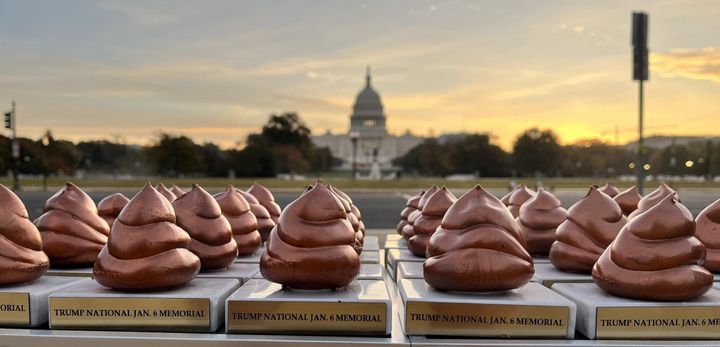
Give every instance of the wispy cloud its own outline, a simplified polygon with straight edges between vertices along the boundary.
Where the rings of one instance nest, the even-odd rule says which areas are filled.
[[[720,47],[707,47],[696,49],[673,49],[665,53],[653,53],[651,56],[651,70],[660,74],[661,76],[683,78],[698,80],[705,80],[720,83]]]

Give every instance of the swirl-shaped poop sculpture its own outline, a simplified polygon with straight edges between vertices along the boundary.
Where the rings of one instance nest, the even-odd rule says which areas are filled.
[[[414,223],[421,215],[422,209],[428,200],[438,189],[437,185],[433,185],[427,190],[422,194],[418,202],[418,209],[410,213],[408,217],[408,221],[401,231],[401,233],[404,239],[409,240],[414,234]]]
[[[445,214],[450,207],[456,200],[455,196],[444,187],[435,192],[426,202],[422,210],[421,214],[414,223],[413,227],[415,235],[408,240],[408,248],[415,256],[422,257],[426,257],[426,252],[429,240],[441,223]]]
[[[238,254],[238,248],[232,232],[231,226],[227,219],[223,216],[221,208],[216,200],[206,191],[195,183],[190,191],[171,203],[176,213],[176,224],[185,230],[190,236],[192,241],[189,249],[200,258],[202,270],[216,270],[226,268],[233,263]]]
[[[543,256],[547,256],[552,245],[555,240],[555,232],[557,227],[566,220],[567,212],[561,205],[560,201],[553,195],[542,188],[539,188],[537,194],[521,206],[519,215],[517,219],[525,237],[527,244],[527,250],[532,255]]]
[[[177,199],[186,193],[186,191],[175,184],[174,183],[170,189],[170,190],[176,197]]]
[[[148,183],[140,192],[133,197],[120,214],[112,227],[112,231],[107,245],[103,248],[94,266],[93,273],[96,281],[102,285],[119,290],[137,291],[160,290],[182,286],[194,278],[200,270],[200,259],[188,249],[191,243],[191,238],[185,231],[175,224],[176,216],[173,208],[169,201],[158,192]]]
[[[695,220],[696,224],[696,237],[702,242],[706,249],[706,256],[704,264],[704,268],[716,273],[720,272],[720,200],[717,200],[708,206],[699,213]]]
[[[643,197],[639,200],[637,209],[630,214],[629,214],[628,218],[633,218],[644,212],[648,210],[663,200],[669,195],[674,195],[676,200],[679,202],[681,201],[679,196],[676,191],[671,188],[665,183],[661,183],[658,187],[650,193]]]
[[[161,182],[155,188],[158,192],[166,198],[171,203],[177,199],[177,196],[168,188]]]
[[[613,198],[620,193],[617,187],[611,183],[607,181],[604,185],[598,188],[599,191]]]
[[[674,194],[670,194],[645,212],[630,220],[621,230],[617,237],[601,256],[593,269],[592,276],[597,285],[610,294],[634,299],[660,301],[683,301],[702,295],[712,287],[713,275],[702,266],[706,253],[705,247],[695,236],[695,223],[690,212],[676,200]]]
[[[438,290],[479,292],[508,290],[520,287],[528,282],[534,274],[533,260],[525,249],[525,242],[519,226],[502,202],[478,185],[470,191],[458,199],[446,213],[439,228],[429,241],[427,252],[428,258],[424,263],[424,277],[427,283]]]
[[[276,224],[273,220],[271,215],[267,209],[263,205],[259,203],[258,199],[250,193],[237,189],[238,192],[243,196],[250,206],[251,213],[256,217],[257,222],[258,226],[257,227],[263,241],[267,241],[268,238],[271,231],[275,226]]]
[[[508,202],[506,206],[507,206],[513,216],[513,217],[517,218],[519,215],[521,206],[536,195],[537,193],[528,188],[525,184],[521,184],[514,189],[507,199]]]
[[[34,221],[41,234],[43,245],[43,250],[51,260],[51,265],[64,267],[69,266],[83,266],[92,265],[108,239],[110,228],[106,221],[99,216],[96,205],[88,195],[69,181],[64,187],[47,200],[44,209],[44,213]]]
[[[404,226],[408,224],[408,218],[410,214],[414,211],[418,209],[419,205],[419,201],[425,191],[423,191],[413,196],[408,199],[405,208],[401,209],[400,217],[401,219],[397,226],[396,230],[397,230],[398,234],[402,235],[402,230]]]
[[[271,191],[264,186],[256,182],[247,190],[247,193],[253,195],[263,207],[265,207],[274,223],[277,223],[281,212],[280,206],[276,203],[273,195]]]
[[[120,193],[115,193],[106,197],[99,202],[97,206],[99,216],[107,222],[111,228],[113,223],[119,214],[125,206],[130,200],[124,195]]]
[[[0,207],[0,253],[0,285],[20,284],[34,280],[42,276],[47,270],[49,266],[49,258],[43,251],[43,243],[37,227],[29,220],[28,213],[23,202],[10,190],[0,183],[0,199],[3,203]]]
[[[260,267],[262,275],[267,279],[287,287],[298,289],[334,289],[347,286],[358,276],[360,268],[360,257],[353,247],[355,240],[355,235],[342,204],[326,184],[318,181],[315,185],[286,207],[282,212],[277,225],[270,234],[266,252],[261,256]]]
[[[253,254],[259,247],[263,243],[257,227],[257,220],[250,210],[250,206],[247,201],[238,191],[234,186],[229,185],[226,190],[214,196],[222,211],[223,216],[227,219],[230,224],[232,232],[232,237],[236,240],[238,251],[238,255],[244,256]]]
[[[607,247],[614,239],[627,221],[620,208],[611,197],[601,192],[596,186],[592,186],[586,196],[571,207],[568,211],[566,220],[556,229],[556,240],[552,245],[549,255],[550,260],[555,267],[564,271],[572,272],[591,273],[594,264]]]
[[[638,204],[642,197],[639,192],[636,186],[632,186],[616,195],[613,199],[618,204],[622,211],[625,216],[629,215],[638,208]]]
[[[355,233],[355,241],[354,248],[360,255],[364,244],[364,230],[360,230],[360,221],[358,217],[359,212],[355,206],[355,213],[353,209],[352,201],[348,195],[332,185],[328,185],[330,190],[334,193],[343,206],[347,216],[348,220],[351,224]]]

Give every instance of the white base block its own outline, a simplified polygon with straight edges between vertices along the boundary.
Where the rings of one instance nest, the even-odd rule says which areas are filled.
[[[401,235],[396,233],[388,233],[386,237],[386,241],[397,241],[403,239]],[[393,229],[389,229],[387,230],[391,230]]]
[[[397,266],[396,275],[398,280],[403,279],[424,279],[424,272],[423,267],[424,263],[416,262],[400,262]]]
[[[551,264],[551,262],[548,256],[533,256],[533,262],[536,264]]]
[[[578,312],[577,330],[590,339],[720,339],[720,289],[714,288],[699,298],[684,302],[657,302],[628,299],[614,296],[605,292],[593,283],[558,283],[552,286],[553,290],[573,301],[577,304]]]
[[[365,250],[364,249],[360,255],[360,260],[362,264],[379,264],[380,257],[379,255],[379,251]]]
[[[203,271],[198,274],[195,278],[224,278],[235,279],[239,280],[241,284],[246,282],[255,275],[259,273],[259,264],[251,263],[239,263],[237,262],[232,264],[228,268],[224,270],[210,271]]]
[[[50,294],[73,284],[81,279],[76,277],[44,276],[30,282],[21,284],[4,286],[0,287],[0,327],[36,327],[46,323],[48,319],[48,298]]]
[[[559,270],[553,265],[550,263],[539,263],[534,265],[535,273],[531,281],[540,283],[549,288],[556,283],[593,283],[592,275],[588,274],[566,272]]]
[[[401,238],[397,240],[386,240],[386,241],[383,248],[386,249],[407,249],[408,245],[407,240]]]
[[[423,263],[425,260],[425,258],[414,256],[409,250],[405,249],[387,249],[386,252],[386,265],[388,266],[388,270],[393,278],[393,279],[397,279],[397,264],[401,262],[418,262]]]
[[[244,256],[240,256],[235,259],[236,264],[237,263],[252,263],[257,264],[260,262],[260,258],[265,251],[266,247],[264,243],[251,255]]]
[[[363,252],[367,250],[368,251],[378,251],[380,250],[379,245],[379,237],[377,236],[366,235],[364,238],[363,245]]]
[[[379,280],[383,279],[383,269],[382,265],[378,264],[361,264],[360,271],[357,280]],[[259,271],[253,275],[251,279],[264,279],[263,275]]]
[[[400,316],[406,335],[462,336],[467,337],[554,338],[570,339],[574,338],[576,307],[574,303],[538,283],[531,283],[512,291],[497,293],[452,293],[435,290],[423,280],[413,279],[401,279],[398,285],[404,309]]]
[[[227,299],[226,308],[226,326],[228,333],[299,334],[340,335],[361,335],[390,336],[392,318],[391,313],[392,303],[384,280],[359,280],[340,290],[284,290],[281,285],[264,280],[253,279],[240,288]]]
[[[70,268],[50,268],[44,276],[52,276],[75,277],[93,277],[93,266],[88,267]]]
[[[51,329],[111,330],[140,331],[212,332],[216,331],[223,322],[224,312],[224,303],[229,294],[240,286],[239,280],[233,279],[196,278],[183,287],[171,290],[154,292],[123,292],[107,288],[90,279],[84,279],[64,289],[51,294],[49,298],[49,321]]]

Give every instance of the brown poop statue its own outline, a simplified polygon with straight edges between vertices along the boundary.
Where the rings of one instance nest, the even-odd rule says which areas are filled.
[[[502,291],[517,288],[528,282],[534,274],[533,261],[525,249],[524,238],[517,223],[502,202],[479,186],[476,187],[458,199],[446,213],[440,226],[430,240],[427,250],[428,259],[424,263],[424,277],[427,283],[438,290],[483,292],[488,291]]]
[[[704,267],[711,271],[716,273],[720,272],[720,200],[717,200],[701,211],[696,218],[696,237],[702,242],[705,247],[707,252]]]
[[[675,191],[666,184],[662,182],[655,190],[640,199],[637,209],[630,214],[629,214],[628,218],[633,218],[651,208],[657,204],[669,195],[674,195],[676,200],[679,202],[681,201],[679,196],[676,191]]]
[[[676,200],[674,194],[670,194],[645,212],[630,220],[622,229],[614,241],[603,253],[593,268],[592,276],[598,286],[613,295],[635,299],[659,301],[683,301],[702,295],[712,287],[714,276],[702,266],[706,253],[704,246],[695,236],[695,223],[690,212]]]
[[[168,200],[168,201],[172,203],[173,201],[177,199],[177,196],[161,182],[161,183],[157,185],[155,189]]]
[[[530,189],[524,184],[520,184],[510,194],[507,199],[508,203],[507,204],[508,208],[513,216],[513,217],[517,218],[519,214],[520,209],[523,204],[536,195],[536,193]]]
[[[125,206],[130,200],[124,195],[120,193],[115,193],[106,197],[99,202],[97,206],[99,216],[105,220],[111,228],[113,222],[114,222],[119,214]]]
[[[256,218],[258,226],[258,231],[259,231],[263,241],[267,241],[267,240],[272,229],[274,228],[276,224],[273,220],[271,215],[267,209],[259,202],[257,198],[251,194],[247,192],[237,189],[238,192],[243,196],[250,206],[250,210]]]
[[[110,227],[98,214],[97,207],[91,198],[79,188],[68,181],[63,188],[47,200],[43,214],[34,221],[41,234],[43,242],[43,249],[50,259],[52,266],[89,266],[94,263],[99,253],[107,241],[107,237],[110,231]]]
[[[209,193],[195,183],[190,191],[171,203],[176,213],[176,224],[185,230],[190,236],[192,241],[189,249],[201,259],[201,266],[203,270],[216,270],[226,268],[233,263],[238,254],[238,248],[232,233],[231,225],[226,218],[222,215],[222,211],[218,203]]]
[[[414,222],[420,217],[422,213],[422,209],[426,203],[429,198],[438,190],[437,186],[433,185],[421,195],[418,204],[418,209],[410,213],[408,217],[408,221],[406,225],[402,229],[401,233],[404,239],[408,240],[414,236]]]
[[[408,240],[408,249],[416,256],[421,257],[425,257],[428,243],[431,237],[441,223],[446,212],[456,200],[455,196],[444,187],[434,193],[426,202],[422,210],[421,216],[416,219],[413,226],[414,232],[414,236]]]
[[[190,251],[191,238],[186,232],[175,224],[176,218],[172,205],[148,183],[124,208],[113,225],[108,243],[98,257],[93,270],[95,280],[102,285],[115,289],[132,291],[168,289],[184,285],[196,276],[201,267],[199,258]]]
[[[540,188],[535,196],[523,204],[517,219],[524,234],[527,244],[527,249],[530,254],[536,256],[544,256],[548,255],[551,245],[555,240],[555,232],[557,227],[566,220],[567,211],[562,207],[560,202],[555,196],[541,188]]]
[[[250,206],[247,201],[238,191],[234,186],[230,185],[225,191],[214,195],[222,211],[223,216],[227,219],[231,227],[233,237],[237,243],[238,255],[243,256],[251,255],[258,249],[262,242],[261,236],[257,229],[257,220],[250,210]]]
[[[287,287],[298,289],[334,289],[347,286],[358,276],[360,268],[359,256],[353,247],[355,243],[355,235],[342,204],[324,183],[318,181],[315,185],[290,204],[282,211],[278,224],[271,232],[266,251],[261,257],[260,266],[262,275],[267,279]]]
[[[619,206],[625,216],[629,215],[638,208],[638,204],[642,197],[639,193],[636,186],[632,186],[626,190],[619,193],[613,198]]]
[[[404,226],[408,224],[408,218],[410,214],[414,211],[418,209],[419,205],[419,201],[424,192],[424,191],[413,196],[408,199],[406,205],[403,209],[400,214],[401,220],[398,224],[396,229],[397,229],[398,234],[402,235],[402,230]]]
[[[359,215],[353,212],[352,205],[352,201],[349,196],[337,188],[331,185],[328,185],[330,190],[334,193],[343,206],[347,216],[348,220],[351,224],[355,233],[355,241],[354,248],[360,255],[364,244],[364,230],[360,230],[360,221],[357,216]]]
[[[550,260],[555,267],[563,271],[589,273],[592,271],[593,266],[605,249],[614,239],[627,221],[620,208],[611,197],[601,192],[596,186],[592,186],[586,196],[568,209],[567,219],[556,229],[556,240],[552,245],[549,255]]]
[[[598,190],[599,191],[607,195],[612,198],[613,198],[619,194],[619,191],[616,186],[609,182],[606,182],[603,186],[599,187]]]
[[[266,208],[270,215],[274,223],[277,223],[279,217],[281,212],[280,206],[275,202],[274,197],[271,191],[262,185],[255,183],[246,191],[255,197],[262,206]]]
[[[176,197],[177,199],[186,193],[186,191],[175,184],[174,183],[170,189],[170,190]]]
[[[21,200],[10,190],[0,183],[0,199],[3,203],[0,207],[0,247],[0,285],[20,284],[34,280],[42,276],[47,270],[49,266],[49,258],[42,250],[43,244],[39,231],[29,219],[27,210]]]

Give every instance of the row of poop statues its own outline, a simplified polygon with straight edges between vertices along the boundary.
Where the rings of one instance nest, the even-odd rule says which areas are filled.
[[[0,199],[5,202],[0,210],[0,265],[0,284],[17,284],[31,281],[43,275],[50,267],[72,267],[93,266],[93,276],[98,283],[111,288],[128,291],[144,291],[161,290],[182,286],[191,280],[202,270],[221,270],[230,266],[238,255],[252,255],[266,240],[267,248],[261,257],[260,268],[266,278],[289,287],[304,289],[327,289],[347,286],[359,273],[365,229],[360,212],[349,196],[337,188],[318,181],[282,212],[268,189],[256,183],[245,192],[229,185],[225,191],[212,195],[196,184],[188,193],[175,186],[169,189],[161,184],[156,187],[147,184],[130,200],[118,193],[108,196],[96,206],[88,195],[71,182],[47,200],[42,216],[31,222],[23,202],[10,190],[0,184]]]
[[[402,211],[398,231],[407,240],[409,250],[417,256],[426,257],[423,267],[426,282],[438,290],[479,292],[508,290],[518,288],[528,282],[534,274],[533,256],[548,256],[554,267],[567,272],[590,273],[598,286],[613,295],[644,300],[681,301],[700,296],[709,290],[714,282],[712,272],[720,272],[720,199],[707,207],[694,219],[675,191],[664,183],[642,198],[635,187],[620,192],[612,185],[592,186],[584,197],[566,211],[555,196],[541,187],[536,193],[522,184],[500,200],[478,185],[457,200],[446,188],[433,187],[410,198]]]

